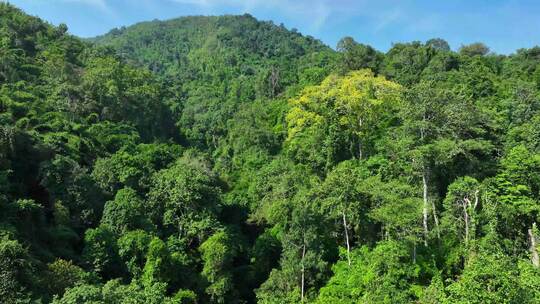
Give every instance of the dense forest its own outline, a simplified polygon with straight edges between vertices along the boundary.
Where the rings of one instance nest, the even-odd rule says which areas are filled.
[[[141,23],[85,41],[69,34],[66,25],[53,26],[6,3],[0,3],[0,303],[81,303],[183,303],[329,303],[540,303],[540,92],[540,47],[521,49],[510,55],[497,55],[481,42],[463,46],[456,52],[440,37],[425,42],[395,43],[386,54],[345,36],[335,49],[285,26],[257,20],[251,16],[191,17]]]

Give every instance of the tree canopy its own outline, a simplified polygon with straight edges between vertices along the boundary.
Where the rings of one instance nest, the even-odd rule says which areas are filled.
[[[512,55],[496,55],[483,43],[474,43],[453,51],[445,40],[437,37],[424,42],[396,43],[385,53],[345,36],[334,50],[316,39],[251,16],[188,17],[142,23],[113,30],[102,36],[84,40],[70,35],[66,25],[54,26],[0,1],[0,303],[280,303],[540,303],[540,47],[518,50]]]

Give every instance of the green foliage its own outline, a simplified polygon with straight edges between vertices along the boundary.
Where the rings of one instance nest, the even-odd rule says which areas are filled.
[[[114,234],[106,227],[100,226],[101,227],[86,230],[84,239],[85,245],[83,253],[83,257],[86,263],[91,270],[107,278],[114,277],[121,274],[122,270],[123,270],[120,263]]]
[[[506,257],[495,254],[481,254],[471,259],[466,266],[463,273],[458,280],[447,287],[449,303],[527,303],[527,291],[522,288],[519,283],[519,274],[515,265]]]
[[[307,299],[313,299],[328,269],[327,259],[330,253],[326,251],[327,240],[324,236],[323,226],[323,217],[317,212],[316,207],[312,202],[314,197],[304,189],[300,189],[287,206],[274,206],[272,212],[279,212],[280,218],[276,218],[277,222],[275,227],[280,230],[280,240],[283,248],[280,261],[280,268],[272,270],[268,279],[256,292],[258,301],[264,303],[293,303]]]
[[[336,264],[333,269],[334,274],[320,292],[317,303],[357,303],[361,302],[372,303],[412,303],[416,297],[414,291],[414,281],[418,275],[418,268],[412,262],[409,249],[396,241],[380,242],[372,251],[365,247],[359,248],[352,252],[351,266],[345,261],[341,261]]]
[[[152,304],[167,303],[190,303],[191,299],[189,295],[182,297],[169,298],[165,295],[166,289],[164,284],[155,284],[149,287],[142,287],[134,283],[128,285],[124,285],[118,280],[112,280],[103,285],[80,285],[67,290],[62,298],[56,297],[52,303],[57,304],[73,304],[77,303],[108,304],[121,304],[128,303],[139,304],[148,303]]]
[[[145,287],[150,287],[157,283],[161,282],[166,283],[169,279],[171,268],[168,250],[164,242],[158,238],[153,238],[150,242],[148,246],[148,250],[146,256],[146,262],[143,270],[142,277],[142,282]]]
[[[58,200],[64,202],[69,210],[72,224],[77,228],[90,226],[98,222],[102,207],[102,198],[96,186],[84,167],[82,167],[72,159],[68,157],[58,155],[52,160],[44,164],[41,169],[41,185],[49,190],[53,200]]]
[[[443,39],[439,38],[432,38],[425,42],[426,46],[429,46],[437,50],[446,51],[450,51],[450,47],[448,43],[448,42]]]
[[[467,45],[462,46],[459,50],[460,54],[466,56],[482,56],[487,55],[490,51],[488,47],[484,44],[479,42],[475,43],[474,43]]]
[[[200,241],[214,229],[216,224],[215,216],[220,206],[220,189],[215,178],[203,165],[198,163],[196,159],[188,158],[179,159],[172,167],[157,172],[152,179],[152,185],[148,194],[150,211],[159,229],[164,228],[171,234],[176,234],[191,241],[195,240]]]
[[[81,285],[70,289],[65,292],[64,296],[60,299],[56,297],[53,301],[54,304],[68,304],[85,303],[100,304],[105,302],[102,300],[101,289],[99,286],[91,285]]]
[[[350,73],[343,77],[331,76],[325,79],[321,85],[306,88],[300,97],[290,101],[291,108],[287,115],[288,131],[286,142],[288,153],[300,163],[308,164],[316,170],[328,169],[341,160],[352,157],[357,157],[361,159],[372,146],[374,140],[385,131],[377,126],[385,126],[389,123],[390,115],[399,103],[401,89],[399,85],[386,80],[380,76],[375,78],[369,69]]]
[[[7,302],[16,303],[22,303],[29,298],[25,285],[32,279],[32,273],[31,275],[32,265],[28,256],[28,252],[18,241],[10,239],[3,234],[0,239],[0,298]]]
[[[150,188],[152,174],[159,170],[164,168],[181,154],[181,148],[175,145],[157,144],[140,144],[134,147],[130,145],[125,145],[117,152],[106,158],[101,158],[97,159],[93,169],[92,176],[101,189],[109,193],[113,194],[123,187],[130,187],[142,193]]]
[[[191,143],[200,147],[217,148],[220,141],[226,138],[228,133],[227,122],[245,102],[249,102],[256,98],[266,99],[275,97],[283,93],[286,87],[296,83],[304,69],[299,62],[305,57],[317,52],[325,52],[330,53],[330,49],[311,37],[305,37],[296,32],[289,31],[283,26],[277,26],[270,22],[260,22],[248,14],[240,16],[202,17],[191,17],[175,19],[164,22],[144,22],[125,29],[116,29],[105,35],[94,39],[97,44],[115,47],[118,53],[138,65],[146,67],[168,81],[174,98],[173,110],[178,116],[176,123],[185,138]]]
[[[178,290],[180,291],[176,292],[174,296],[169,300],[165,303],[172,304],[196,304],[197,302],[197,297],[195,293],[193,291],[189,290]]]
[[[102,218],[100,223],[105,226],[118,235],[122,235],[131,230],[140,229],[152,229],[152,225],[149,218],[147,216],[147,209],[143,201],[132,188],[124,188],[117,192],[114,200],[106,203],[104,209]]]
[[[440,37],[423,42],[396,43],[385,54],[345,36],[335,51],[313,38],[251,16],[191,17],[141,23],[85,41],[69,35],[66,25],[53,26],[2,2],[0,6],[0,302],[12,303],[276,303],[539,303],[540,279],[538,263],[540,207],[540,47],[518,50],[514,55],[494,55],[481,43],[464,46],[456,53]]]
[[[153,238],[151,235],[142,230],[134,230],[126,233],[119,238],[117,243],[119,256],[124,262],[131,275],[136,278],[140,276],[146,262],[148,249],[149,245]]]
[[[449,186],[446,196],[443,202],[444,210],[441,220],[441,229],[444,236],[445,244],[445,248],[447,251],[446,266],[452,270],[459,269],[464,258],[468,257],[468,252],[471,248],[471,242],[475,241],[478,229],[482,219],[479,217],[481,205],[483,198],[479,183],[476,179],[466,176],[455,181]]]
[[[203,277],[208,281],[209,285],[206,292],[210,295],[211,302],[216,303],[231,303],[230,298],[233,292],[233,286],[231,273],[233,260],[237,252],[235,241],[232,235],[226,231],[221,231],[214,234],[201,244],[199,250],[201,251],[204,264],[202,272]]]
[[[89,275],[81,268],[73,264],[73,262],[59,259],[47,265],[49,273],[50,274],[46,277],[49,291],[51,295],[63,295],[64,291],[77,285],[83,284],[89,280]]]
[[[409,43],[395,43],[385,56],[383,62],[382,73],[398,83],[405,85],[411,85],[418,82],[421,78],[422,73],[429,65],[431,59],[436,55],[436,50],[429,46],[428,47],[417,41]]]
[[[383,55],[368,45],[359,44],[350,37],[345,37],[338,42],[337,49],[342,54],[342,58],[340,61],[341,65],[340,69],[344,72],[363,69],[369,69],[376,73],[378,72],[383,59]]]

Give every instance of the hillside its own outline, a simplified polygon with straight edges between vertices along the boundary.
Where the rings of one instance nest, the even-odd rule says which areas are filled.
[[[510,56],[493,54],[482,42],[464,46],[456,53],[443,39],[396,44],[385,54],[345,36],[334,51],[314,38],[249,16],[190,17],[139,23],[86,41],[70,35],[65,24],[55,27],[8,4],[0,3],[0,303],[261,303],[265,304],[300,303],[538,303],[540,296],[539,228],[540,214],[540,47],[519,50]]]
[[[281,95],[291,86],[318,83],[327,73],[326,66],[332,63],[334,55],[331,50],[313,38],[304,36],[268,22],[261,22],[249,15],[237,16],[205,17],[186,17],[165,21],[144,22],[127,28],[115,29],[103,36],[92,39],[99,45],[111,47],[123,58],[136,65],[147,68],[160,77],[178,98],[174,106],[183,107],[178,112],[178,125],[188,143],[204,148],[216,149],[219,143],[227,134],[227,123],[239,109],[242,104],[256,100],[272,99]]]
[[[179,72],[185,73],[186,65],[199,65],[198,61],[203,61],[210,65],[232,68],[239,75],[247,75],[251,72],[257,72],[274,64],[284,63],[283,60],[290,60],[292,65],[303,56],[330,49],[312,37],[306,37],[295,31],[289,31],[283,25],[277,26],[270,22],[260,22],[250,15],[246,14],[241,16],[194,16],[162,21],[143,22],[126,28],[114,29],[105,35],[94,38],[90,40],[100,45],[110,45],[124,57],[132,60],[138,64],[147,67],[154,72],[168,76],[177,76]],[[216,55],[215,58],[206,58],[200,55]],[[202,68],[196,72],[205,72]]]

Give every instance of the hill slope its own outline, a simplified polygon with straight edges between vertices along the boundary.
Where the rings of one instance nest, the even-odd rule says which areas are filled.
[[[305,37],[295,31],[290,31],[282,26],[277,26],[270,22],[261,22],[247,14],[240,16],[215,16],[205,17],[201,16],[185,17],[164,21],[144,22],[125,28],[111,30],[108,34],[91,39],[96,43],[102,45],[110,45],[126,58],[131,59],[159,74],[176,76],[179,71],[185,69],[185,64],[194,63],[196,59],[218,60],[224,65],[238,68],[240,74],[261,68],[260,64],[265,65],[285,60],[293,60],[292,64],[301,57],[307,54],[329,49],[319,41],[311,37]],[[211,55],[221,55],[225,58],[201,58],[196,55],[201,52]]]
[[[67,33],[66,25],[54,27],[7,4],[0,3],[0,276],[0,303],[27,303],[33,300],[47,302],[52,300],[53,295],[62,295],[65,289],[80,283],[96,282],[101,275],[91,274],[92,262],[83,258],[84,238],[100,223],[106,202],[111,197],[92,174],[96,161],[120,150],[129,155],[145,154],[148,168],[165,165],[180,152],[178,145],[158,143],[169,142],[174,137],[172,120],[165,102],[168,98],[165,90],[150,72],[127,65],[109,52],[98,50]]]
[[[129,62],[148,68],[164,80],[178,98],[176,104],[182,111],[178,118],[178,125],[189,142],[200,147],[216,149],[219,141],[226,137],[226,124],[238,110],[242,103],[271,99],[280,96],[289,87],[300,83],[304,85],[319,82],[328,72],[327,66],[333,63],[334,52],[319,41],[269,22],[261,22],[249,15],[241,16],[197,17],[186,17],[165,21],[144,22],[127,28],[116,29],[103,36],[93,39],[98,45],[109,46]]]

